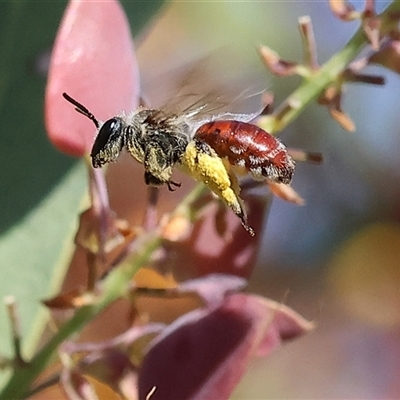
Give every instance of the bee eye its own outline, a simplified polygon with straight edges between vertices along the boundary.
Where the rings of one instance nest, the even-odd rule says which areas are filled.
[[[115,117],[106,121],[101,127],[93,145],[91,153],[92,160],[95,167],[99,167],[110,161],[114,161],[118,156],[124,144],[124,126],[120,118]]]
[[[92,154],[96,154],[97,153],[106,146],[107,143],[111,137],[112,136],[120,130],[120,122],[116,118],[112,118],[112,119],[107,120],[101,127],[95,140],[92,150]]]

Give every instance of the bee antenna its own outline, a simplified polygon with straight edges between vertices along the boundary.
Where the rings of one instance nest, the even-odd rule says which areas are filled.
[[[66,100],[75,106],[75,110],[90,119],[95,125],[97,129],[101,126],[100,125],[98,121],[94,115],[84,106],[80,103],[64,92],[62,95]]]

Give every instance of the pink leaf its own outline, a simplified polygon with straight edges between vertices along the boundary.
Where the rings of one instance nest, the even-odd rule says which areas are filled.
[[[260,297],[242,294],[227,296],[220,308],[213,309],[196,310],[179,318],[156,339],[146,356],[139,374],[139,398],[143,400],[152,388],[157,387],[151,400],[186,399],[227,399],[239,382],[249,365],[250,360],[259,354],[261,345],[262,354],[266,355],[279,346],[286,340],[299,336],[311,328],[311,324],[286,307]]]
[[[105,341],[99,342],[77,343],[70,341],[64,343],[61,348],[63,352],[69,354],[71,357],[74,353],[93,352],[99,352],[109,350],[109,349],[126,347],[145,336],[159,333],[164,328],[164,324],[158,323],[149,324],[140,326],[133,326],[123,333],[111,339]]]
[[[101,1],[75,0],[69,2],[65,12],[54,44],[45,96],[45,123],[50,140],[59,150],[74,156],[81,156],[90,151],[95,133],[93,123],[75,111],[73,106],[63,99],[62,93],[66,92],[89,109],[99,119],[107,119],[122,110],[130,110],[138,106],[139,74],[134,52],[133,43],[128,22],[121,6],[117,0]]]
[[[79,372],[67,369],[64,369],[61,375],[60,382],[65,393],[68,399],[75,400],[97,400],[98,398],[93,388],[87,379]]]
[[[131,361],[128,354],[124,351],[115,348],[99,353],[92,353],[85,357],[84,361],[79,366],[79,370],[86,375],[89,375],[93,377],[97,380],[111,387],[117,392],[128,392],[131,394],[125,398],[135,399],[137,383],[137,375],[136,368]]]
[[[187,237],[175,242],[166,242],[165,247],[167,251],[167,259],[162,268],[170,268],[180,280],[184,280],[216,273],[239,276],[247,278],[252,274],[258,249],[262,236],[262,227],[264,223],[264,219],[269,207],[269,198],[256,195],[251,195],[243,191],[243,197],[247,210],[249,225],[256,231],[256,236],[252,237],[243,228],[238,217],[231,212],[227,207],[218,208],[217,204],[212,204],[203,217],[196,222],[192,231]],[[227,223],[223,233],[219,233],[215,222],[222,218]],[[222,209],[223,215],[219,215]]]
[[[247,281],[243,278],[234,275],[218,274],[210,274],[200,278],[186,281],[180,284],[176,290],[180,293],[195,292],[202,298],[209,307],[213,307],[219,305],[219,304],[229,292],[239,291],[247,285]]]

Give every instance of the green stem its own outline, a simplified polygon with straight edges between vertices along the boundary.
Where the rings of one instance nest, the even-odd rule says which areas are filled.
[[[150,260],[152,254],[161,244],[161,237],[157,234],[153,233],[145,236],[137,246],[140,250],[129,263],[126,263],[112,270],[104,280],[100,289],[100,294],[94,298],[93,304],[85,306],[78,310],[74,316],[60,328],[58,332],[43,348],[26,366],[14,370],[13,374],[1,394],[0,398],[9,399],[16,399],[25,397],[34,380],[49,362],[52,356],[56,351],[59,345],[72,335],[78,332],[89,322],[117,299],[127,295],[131,285],[131,279],[140,268]],[[201,183],[197,185],[180,203],[173,214],[185,211],[194,202],[205,193],[206,189],[205,185]]]
[[[100,289],[100,294],[94,298],[93,304],[85,306],[78,310],[74,316],[60,328],[58,332],[43,348],[26,366],[14,370],[11,377],[0,396],[1,399],[11,399],[23,398],[28,392],[34,380],[48,363],[60,344],[73,334],[78,332],[89,322],[117,299],[127,295],[131,285],[131,279],[140,268],[149,261],[153,252],[159,248],[162,240],[159,235],[154,233],[145,236],[137,246],[140,250],[129,263],[126,263],[112,270],[104,280]],[[194,202],[204,194],[207,189],[205,185],[200,183],[182,200],[173,213],[173,215],[177,213],[184,212]]]
[[[345,46],[321,67],[308,78],[304,80],[300,86],[292,93],[288,97],[277,109],[273,115],[261,117],[257,123],[260,127],[271,133],[275,133],[281,131],[299,115],[305,108],[309,104],[317,98],[325,88],[335,81],[337,77],[368,43],[368,40],[365,34],[362,25]],[[391,13],[400,11],[400,0],[394,0],[380,16],[383,17]]]
[[[85,325],[117,299],[128,294],[131,280],[134,275],[145,263],[149,261],[152,254],[160,245],[161,240],[159,236],[153,234],[146,237],[140,247],[141,251],[137,253],[132,261],[114,269],[104,280],[98,296],[94,298],[94,303],[90,305],[85,306],[78,310],[74,316],[60,328],[58,332],[25,367],[16,368],[0,396],[1,399],[15,399],[24,398],[27,394],[32,384],[35,379],[48,363],[60,344],[73,334],[79,332]]]

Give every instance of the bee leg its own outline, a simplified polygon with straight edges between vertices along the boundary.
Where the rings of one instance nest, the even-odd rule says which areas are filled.
[[[243,227],[251,236],[255,236],[255,231],[248,224],[247,216],[243,202],[239,195],[241,189],[239,185],[238,180],[227,161],[225,163],[231,182],[231,188],[236,195],[237,202],[231,205],[229,205],[232,210],[239,218]]]
[[[255,232],[253,228],[252,227],[248,225],[247,218],[247,217],[244,213],[242,214],[238,214],[239,219],[240,217],[241,223],[243,227],[251,236],[255,236]]]
[[[204,183],[239,217],[244,228],[250,235],[254,236],[254,230],[248,224],[244,206],[240,196],[240,188],[235,175],[229,166],[224,161],[209,145],[204,142],[198,141],[192,141],[187,147],[181,161],[181,166],[196,179]]]
[[[175,189],[181,187],[181,183],[178,183],[170,180],[166,181],[160,179],[151,174],[150,172],[146,171],[144,175],[144,179],[147,186],[148,185],[158,187],[167,184],[169,191],[175,191]]]
[[[146,185],[155,186],[160,186],[164,183],[162,181],[147,171],[145,171],[144,176],[144,180]]]
[[[173,191],[172,192],[176,190],[176,188],[180,188],[181,187],[181,183],[177,183],[172,181],[167,181],[166,183],[169,190],[169,191]]]

